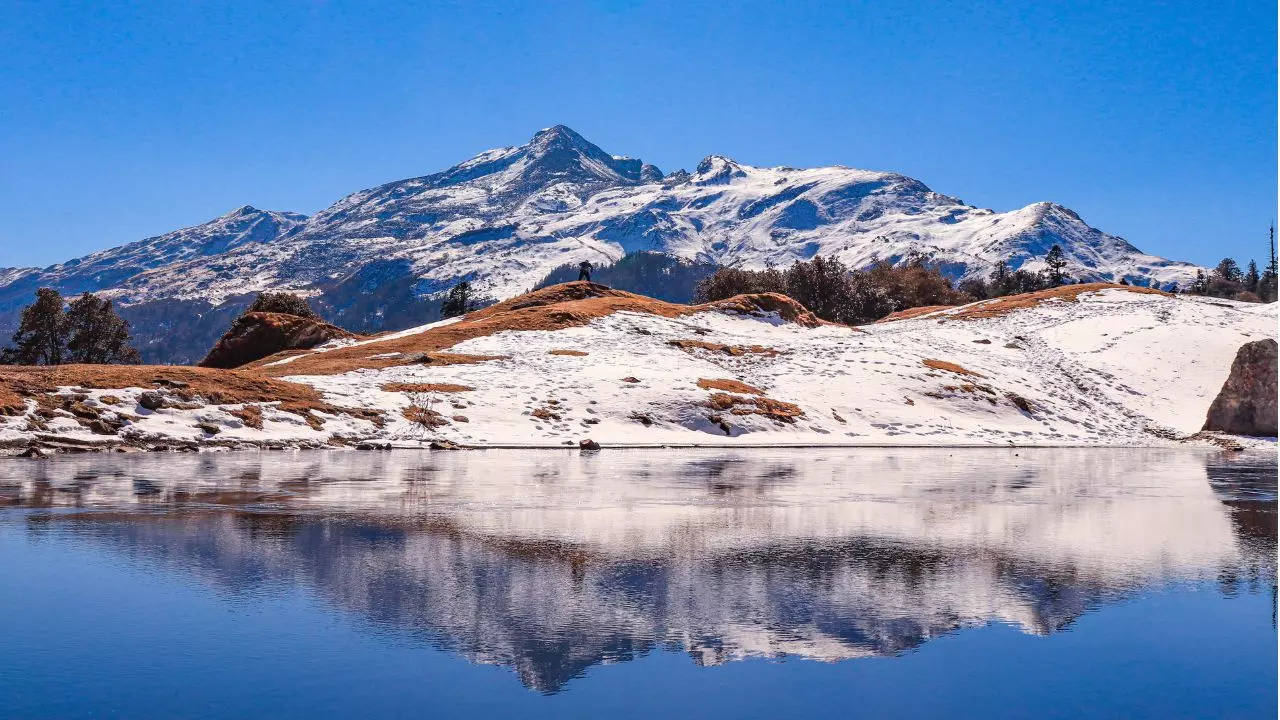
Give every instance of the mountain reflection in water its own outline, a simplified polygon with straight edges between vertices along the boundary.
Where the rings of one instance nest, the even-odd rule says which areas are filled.
[[[408,633],[477,662],[512,667],[527,687],[555,693],[593,664],[629,660],[656,648],[682,650],[701,665],[755,656],[796,656],[827,661],[902,653],[945,633],[998,621],[1038,634],[1055,633],[1100,604],[1159,584],[1211,580],[1227,594],[1244,585],[1275,588],[1275,453],[1225,455],[1195,451],[1066,449],[978,450],[860,450],[834,451],[416,452],[329,452],[90,456],[0,464],[0,504],[19,509],[0,518],[21,519],[30,534],[62,532],[181,570],[232,593],[279,581],[310,588],[334,607],[395,632]]]

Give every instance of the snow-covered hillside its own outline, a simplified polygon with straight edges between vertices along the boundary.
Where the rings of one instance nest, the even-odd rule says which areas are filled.
[[[45,268],[9,269],[0,271],[0,308],[16,301],[29,303],[32,288],[51,285],[68,294],[86,291],[105,291],[126,301],[139,296],[165,295],[164,280],[184,266],[216,263],[218,258],[234,251],[273,242],[298,229],[307,218],[299,213],[263,211],[249,206],[244,206],[206,223],[99,252]]]
[[[1275,336],[1277,307],[1165,294],[1120,286],[1073,286],[946,309],[858,328],[822,323],[784,296],[748,296],[703,307],[669,304],[585,283],[570,283],[538,291],[461,318],[371,338],[337,340],[311,350],[283,352],[236,371],[94,368],[0,375],[12,387],[7,419],[0,420],[0,438],[17,447],[34,438],[101,444],[239,443],[419,445],[439,440],[470,446],[574,446],[588,437],[604,445],[1166,445],[1196,436],[1241,344]],[[40,400],[41,385],[58,397]]]
[[[44,269],[8,270],[0,274],[0,304],[12,305],[40,284],[71,290],[110,290],[123,305],[169,299],[209,301],[213,306],[232,296],[263,289],[292,288],[319,295],[375,264],[398,263],[390,273],[412,277],[414,294],[431,296],[466,278],[482,292],[501,299],[526,290],[556,265],[577,261],[610,262],[633,250],[652,250],[746,268],[785,264],[817,254],[834,255],[855,266],[918,254],[932,258],[954,276],[984,274],[1000,259],[1034,268],[1052,243],[1063,246],[1073,275],[1088,280],[1187,282],[1197,268],[1144,254],[1124,240],[1092,228],[1070,209],[1044,202],[1006,213],[971,207],[899,174],[838,167],[809,169],[752,167],[714,154],[701,161],[693,173],[678,171],[668,176],[640,160],[610,155],[563,125],[537,132],[526,145],[487,151],[440,173],[391,183],[352,194],[312,217],[244,208],[205,224]]]

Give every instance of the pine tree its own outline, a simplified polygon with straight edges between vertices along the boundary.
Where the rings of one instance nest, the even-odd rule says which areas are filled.
[[[1007,261],[1001,259],[995,266],[988,279],[989,289],[991,296],[996,297],[1007,295],[1011,293],[1011,272]]]
[[[1202,270],[1197,269],[1196,277],[1186,291],[1190,294],[1199,295],[1204,295],[1208,289],[1208,279]]]
[[[130,344],[128,323],[116,313],[110,301],[86,292],[70,303],[66,314],[67,350],[66,360],[70,362],[100,364],[135,364],[140,361],[138,353]]]
[[[33,365],[57,365],[63,361],[67,332],[67,323],[63,299],[59,292],[50,288],[40,288],[36,294],[36,301],[22,310],[19,327],[12,337],[13,347],[4,349],[2,360],[6,364]]]
[[[1064,254],[1061,248],[1058,244],[1054,244],[1045,256],[1045,263],[1047,267],[1047,278],[1050,285],[1054,287],[1062,285],[1068,280],[1063,270],[1067,264]]]
[[[1277,260],[1274,236],[1274,225],[1270,228],[1269,251],[1269,263],[1259,279],[1257,294],[1263,302],[1274,302],[1277,298]]]
[[[1242,275],[1238,265],[1236,261],[1229,257],[1222,259],[1214,269],[1215,276],[1220,279],[1229,282],[1237,283],[1241,281]]]
[[[1251,259],[1248,264],[1248,268],[1243,281],[1246,291],[1257,294],[1259,287],[1260,277],[1258,269],[1255,261]]]
[[[471,293],[471,288],[468,281],[462,281],[453,287],[441,307],[441,320],[465,314],[475,309],[475,301]]]

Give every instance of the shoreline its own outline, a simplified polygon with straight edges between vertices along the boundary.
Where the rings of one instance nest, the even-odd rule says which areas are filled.
[[[598,447],[563,444],[507,442],[461,444],[436,440],[416,442],[358,441],[339,444],[323,442],[288,442],[280,443],[235,441],[213,442],[159,442],[148,445],[116,441],[92,442],[61,438],[49,441],[0,443],[0,458],[38,459],[67,454],[114,453],[261,452],[305,451],[316,450],[371,452],[404,450],[417,451],[456,451],[527,450],[589,453],[608,450],[798,450],[879,449],[1128,449],[1186,449],[1235,452],[1277,450],[1277,440],[1273,438],[1219,434],[1207,434],[1184,439],[1151,444],[1126,442],[1108,443],[979,443],[917,442],[887,443],[882,441],[825,443],[803,442],[758,442],[730,443],[658,442],[650,443],[628,442],[598,443]]]

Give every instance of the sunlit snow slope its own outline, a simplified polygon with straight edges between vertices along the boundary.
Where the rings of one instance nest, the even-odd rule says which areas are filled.
[[[148,413],[135,406],[144,387],[122,387],[83,371],[59,391],[125,423],[114,438],[95,436],[71,404],[41,422],[44,434],[93,442],[153,443],[173,439],[199,444],[257,443],[415,445],[444,440],[467,446],[574,446],[587,437],[605,445],[906,444],[951,445],[1160,445],[1205,439],[1196,436],[1241,344],[1275,336],[1277,306],[1221,301],[1116,286],[1086,285],[978,303],[858,328],[821,323],[781,296],[749,296],[714,306],[673,305],[581,283],[551,287],[468,316],[375,338],[335,341],[311,350],[287,351],[237,371],[237,382],[258,377],[315,388],[321,395],[310,417],[261,400],[262,428],[248,427],[242,417],[246,403],[185,402]],[[34,435],[30,420],[42,407],[31,397],[25,411],[0,420],[0,439],[17,444]]]
[[[357,192],[312,217],[243,208],[208,223],[43,269],[0,269],[0,310],[26,299],[36,285],[54,285],[67,291],[108,290],[124,305],[163,299],[200,300],[213,304],[257,289],[292,288],[321,295],[364,272],[375,282],[410,276],[416,295],[438,294],[463,278],[499,300],[526,290],[556,265],[576,261],[608,262],[636,249],[747,267],[783,265],[819,254],[837,256],[854,266],[923,254],[955,276],[985,274],[999,259],[1034,268],[1052,243],[1065,249],[1072,274],[1081,279],[1170,283],[1190,280],[1196,267],[1144,254],[1124,240],[1091,227],[1069,209],[1045,201],[1004,213],[972,207],[903,175],[835,166],[811,169],[752,167],[715,154],[702,160],[693,171],[668,174],[638,160],[609,154],[566,127],[541,129],[526,145],[487,151],[445,171]]]

